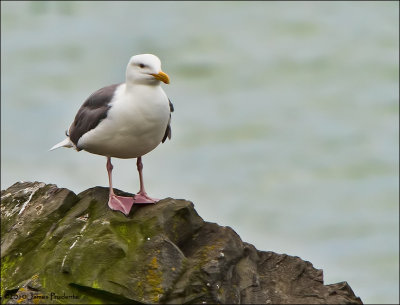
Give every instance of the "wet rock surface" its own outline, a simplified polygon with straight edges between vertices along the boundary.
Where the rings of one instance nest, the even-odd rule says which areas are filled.
[[[128,218],[119,212],[110,210],[107,205],[108,189],[100,187],[91,188],[77,195],[67,189],[59,188],[55,185],[36,182],[20,182],[1,192],[1,271],[2,283],[1,292],[3,304],[89,304],[152,304],[159,303],[182,304],[186,303],[195,304],[215,303],[226,304],[362,304],[361,299],[356,297],[349,285],[345,282],[324,286],[322,270],[315,269],[310,262],[304,261],[298,257],[257,250],[254,246],[243,241],[231,228],[204,221],[197,213],[192,202],[167,198],[154,205],[133,208]],[[116,194],[127,194],[116,190]]]

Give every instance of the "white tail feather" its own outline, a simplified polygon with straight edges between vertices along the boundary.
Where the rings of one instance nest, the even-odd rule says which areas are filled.
[[[65,139],[52,147],[50,150],[51,151],[60,147],[65,147],[69,148],[74,147],[74,145],[69,138],[67,138]]]

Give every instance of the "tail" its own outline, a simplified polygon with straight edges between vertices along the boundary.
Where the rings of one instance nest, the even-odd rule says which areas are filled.
[[[69,137],[67,137],[67,138],[57,144],[53,146],[50,150],[51,151],[60,147],[65,147],[69,148],[74,147],[74,145],[71,141]]]

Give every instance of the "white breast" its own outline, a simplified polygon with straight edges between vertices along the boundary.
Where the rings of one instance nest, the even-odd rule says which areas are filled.
[[[160,144],[166,130],[170,114],[168,98],[160,86],[149,86],[137,85],[132,88],[127,89],[124,83],[117,90],[110,104],[111,107],[106,118],[97,125],[97,127],[88,132],[81,137],[78,143],[80,147],[89,152],[110,157],[125,158],[136,158],[149,152]]]

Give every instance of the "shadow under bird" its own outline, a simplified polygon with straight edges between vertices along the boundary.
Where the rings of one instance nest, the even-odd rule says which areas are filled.
[[[156,148],[160,143],[164,143],[167,138],[171,139],[171,129],[170,124],[173,105],[162,88],[160,81],[169,84],[169,76],[161,70],[161,62],[157,56],[150,54],[139,54],[131,57],[126,69],[126,79],[125,83],[111,85],[98,90],[88,97],[76,114],[75,119],[66,133],[67,138],[52,147],[50,151],[60,147],[74,147],[77,151],[84,150],[90,153],[106,156],[107,160],[106,166],[109,180],[109,198],[108,205],[111,209],[116,210],[128,215],[133,204],[155,204],[159,199],[152,198],[146,194],[143,179],[143,166],[141,157]],[[137,158],[137,169],[139,174],[140,190],[134,197],[128,197],[118,196],[114,193],[112,185],[112,157],[125,159],[130,158]]]

